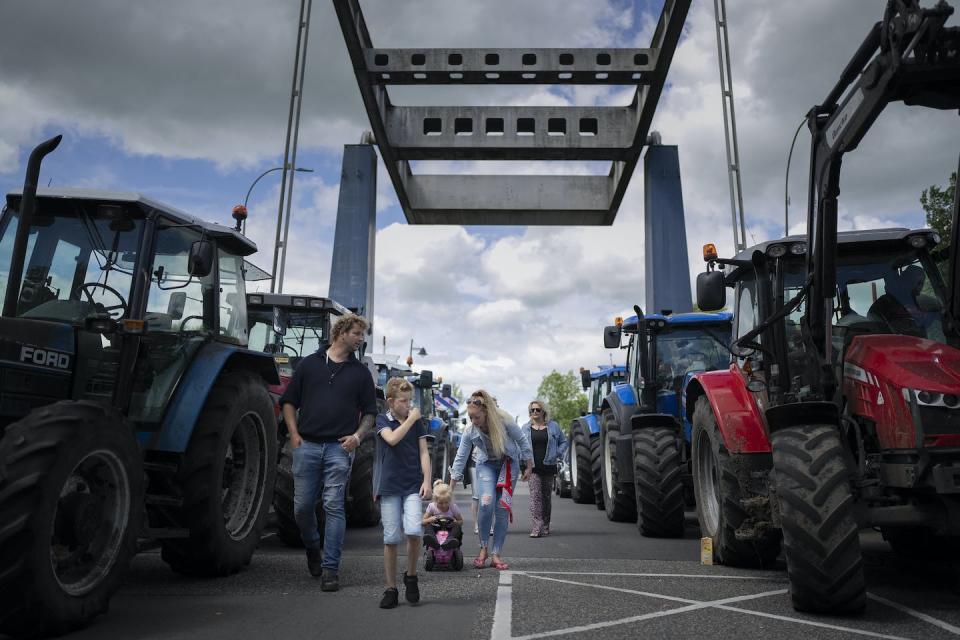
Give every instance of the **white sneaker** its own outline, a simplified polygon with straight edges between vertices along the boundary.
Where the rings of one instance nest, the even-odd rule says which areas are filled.
[[[474,533],[476,534],[480,533],[479,532],[478,524],[476,522],[474,525]]]

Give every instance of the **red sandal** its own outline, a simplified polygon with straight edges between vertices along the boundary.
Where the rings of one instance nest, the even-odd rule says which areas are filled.
[[[509,567],[508,563],[502,562],[493,561],[491,564],[492,567],[499,570],[505,570],[509,569]]]
[[[473,566],[478,569],[481,569],[485,567],[487,558],[485,557],[482,558],[478,556],[473,560]]]

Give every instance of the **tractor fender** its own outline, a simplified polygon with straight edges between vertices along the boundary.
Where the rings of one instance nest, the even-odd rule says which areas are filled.
[[[646,428],[659,427],[664,427],[672,429],[676,429],[679,435],[680,424],[678,420],[674,415],[660,413],[648,414],[636,413],[631,418],[631,423],[632,431],[638,431]]]
[[[636,392],[632,386],[625,383],[614,385],[613,391],[602,400],[601,411],[609,409],[613,412],[618,422],[621,426],[621,435],[629,433],[631,416],[639,409]],[[599,432],[599,419],[598,421],[598,434]]]
[[[600,432],[600,427],[598,418],[596,414],[589,414],[578,419],[580,422],[585,425],[590,436],[597,436]]]
[[[692,416],[698,397],[704,394],[707,398],[717,421],[717,425],[729,454],[748,453],[771,453],[769,434],[764,414],[759,409],[752,394],[747,388],[743,377],[734,363],[728,370],[711,371],[698,374],[688,383],[685,395],[686,417],[692,423]]]
[[[180,453],[185,451],[193,432],[195,424],[209,393],[223,370],[247,370],[263,378],[267,384],[278,384],[280,380],[273,357],[268,354],[218,342],[210,342],[202,346],[183,375],[168,406],[155,443],[147,447],[153,450]]]

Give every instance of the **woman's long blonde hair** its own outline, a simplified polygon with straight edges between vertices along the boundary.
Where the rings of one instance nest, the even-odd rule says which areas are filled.
[[[486,418],[486,424],[490,441],[493,449],[492,453],[495,457],[499,458],[503,456],[506,450],[506,436],[503,418],[494,398],[486,390],[480,389],[471,394],[470,399],[478,398],[481,399]]]

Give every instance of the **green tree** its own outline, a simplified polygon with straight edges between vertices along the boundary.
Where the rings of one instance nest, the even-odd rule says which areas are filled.
[[[926,214],[927,225],[941,236],[941,249],[947,248],[949,244],[953,205],[957,179],[957,173],[953,172],[949,179],[949,186],[944,189],[934,184],[921,192],[920,202]]]
[[[582,413],[587,411],[588,405],[588,398],[581,390],[580,378],[570,369],[564,375],[554,370],[542,379],[537,391],[537,396],[548,405],[550,412],[550,419],[555,420],[565,432],[569,432],[570,423],[576,418],[580,417]]]

